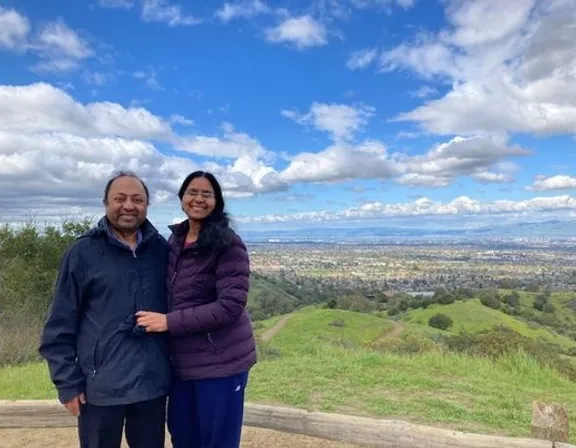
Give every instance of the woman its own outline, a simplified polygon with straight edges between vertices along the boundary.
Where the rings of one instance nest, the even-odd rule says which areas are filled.
[[[198,171],[188,175],[178,192],[182,208],[188,219],[170,227],[172,234],[169,239],[170,253],[168,269],[169,314],[161,314],[144,311],[137,313],[138,324],[146,328],[147,332],[168,332],[170,336],[174,371],[173,385],[169,397],[167,424],[174,448],[239,448],[244,408],[244,393],[249,371],[256,362],[256,348],[251,322],[245,309],[249,284],[250,265],[246,248],[240,237],[230,228],[220,185],[212,174]]]

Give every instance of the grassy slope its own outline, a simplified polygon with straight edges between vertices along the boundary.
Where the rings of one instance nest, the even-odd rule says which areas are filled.
[[[250,283],[250,289],[248,297],[248,304],[252,304],[255,297],[261,293],[266,292],[274,293],[275,295],[279,295],[291,300],[298,300],[297,298],[289,294],[280,288],[260,277],[252,276]]]
[[[437,313],[445,314],[451,317],[454,322],[454,326],[450,330],[456,333],[459,329],[463,329],[474,332],[491,328],[495,325],[501,325],[510,328],[527,337],[542,338],[550,342],[558,344],[563,347],[571,347],[575,345],[574,341],[567,337],[553,333],[544,327],[540,328],[532,328],[525,322],[517,319],[500,311],[492,309],[481,304],[478,298],[464,302],[458,302],[448,305],[435,305],[425,309],[420,309],[409,312],[405,320],[414,324],[426,325],[429,318]]]
[[[335,310],[308,309],[293,315],[281,332],[272,339],[271,344],[282,352],[281,358],[268,361],[263,360],[253,369],[248,390],[248,401],[291,405],[309,409],[403,419],[469,431],[515,435],[528,435],[531,415],[530,407],[532,400],[539,399],[564,403],[571,418],[572,437],[576,437],[576,384],[568,382],[552,371],[538,366],[529,359],[519,356],[503,360],[497,363],[461,356],[443,356],[433,353],[413,357],[371,353],[360,348],[363,342],[379,337],[391,324],[373,316]],[[54,398],[54,393],[43,364],[0,369],[0,398]],[[338,319],[346,321],[346,327],[334,327],[327,324]],[[359,349],[349,350],[342,347],[342,340]]]

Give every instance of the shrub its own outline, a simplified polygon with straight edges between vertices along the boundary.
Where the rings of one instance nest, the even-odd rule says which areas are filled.
[[[328,301],[326,305],[326,308],[330,309],[334,309],[337,308],[337,301],[334,299],[332,299]]]
[[[519,305],[520,301],[520,299],[518,293],[514,291],[514,292],[505,296],[504,295],[503,302],[505,303],[511,307],[515,307]]]
[[[510,354],[522,352],[532,357],[540,364],[554,369],[570,380],[576,380],[576,369],[569,360],[559,357],[563,350],[557,345],[531,339],[505,327],[498,326],[488,330],[473,334],[465,332],[461,332],[456,335],[441,335],[441,344],[450,350],[470,355],[495,359]]]
[[[453,320],[448,316],[444,314],[438,313],[429,318],[428,324],[429,326],[443,330],[449,329],[453,324]]]
[[[498,297],[495,296],[491,294],[486,294],[488,295],[483,295],[480,299],[481,303],[485,306],[498,310],[501,308],[501,302]]]
[[[390,352],[400,354],[420,354],[431,351],[439,347],[429,338],[412,333],[406,333],[401,336],[393,338],[383,338],[366,344],[368,349],[383,352]]]
[[[0,312],[0,366],[36,361],[40,359],[38,349],[40,338],[40,333],[43,322],[43,315],[32,311],[19,310],[14,312],[8,311],[4,312]]]
[[[376,304],[372,301],[361,295],[357,294],[351,294],[337,298],[337,308],[352,311],[364,313],[370,313],[376,310]]]
[[[543,308],[542,311],[546,313],[552,314],[555,313],[556,309],[554,305],[550,303],[546,303]]]
[[[329,323],[330,326],[339,327],[344,327],[346,326],[346,322],[342,319],[337,319]]]
[[[261,321],[254,321],[252,324],[252,326],[253,330],[257,330],[262,329],[265,327],[264,323]]]
[[[453,303],[456,301],[456,297],[452,294],[447,294],[440,296],[438,299],[438,303],[444,305],[448,305]]]
[[[257,341],[256,348],[257,346],[257,356],[260,361],[271,361],[280,358],[282,355],[280,350],[266,342]]]

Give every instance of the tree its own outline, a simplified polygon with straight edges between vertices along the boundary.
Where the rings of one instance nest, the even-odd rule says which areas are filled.
[[[520,301],[519,295],[517,293],[513,292],[514,293],[508,294],[503,298],[503,302],[507,304],[511,307],[517,307]]]

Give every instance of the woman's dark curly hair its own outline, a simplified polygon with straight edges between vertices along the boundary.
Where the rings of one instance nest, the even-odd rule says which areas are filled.
[[[214,191],[215,207],[211,214],[203,220],[201,229],[196,244],[196,248],[200,250],[211,249],[220,249],[225,247],[230,243],[231,225],[231,221],[225,209],[225,203],[221,187],[214,175],[208,172],[202,171],[196,171],[189,174],[184,180],[179,190],[178,195],[181,201],[189,185],[195,178],[202,177],[206,178],[210,183]]]

